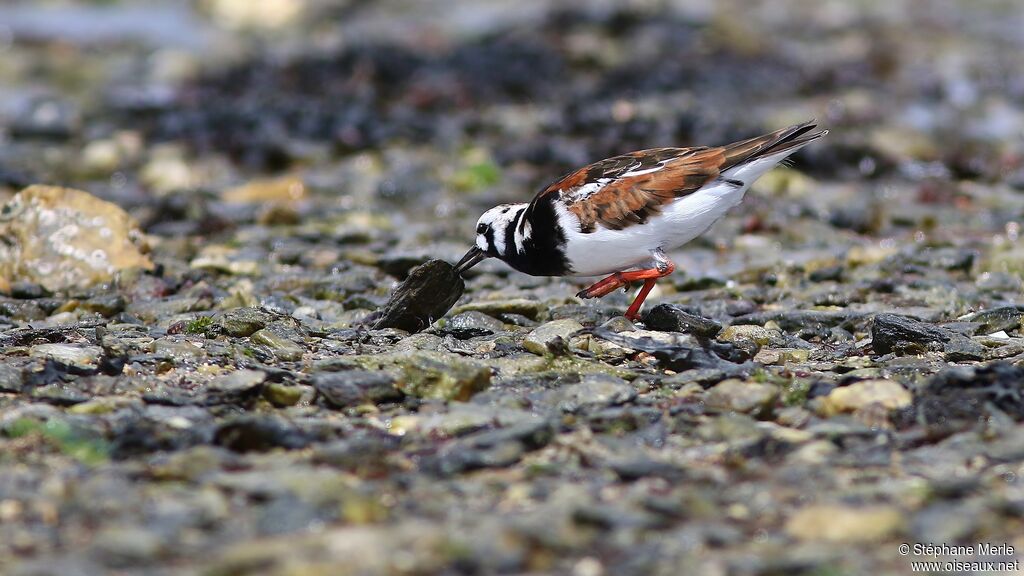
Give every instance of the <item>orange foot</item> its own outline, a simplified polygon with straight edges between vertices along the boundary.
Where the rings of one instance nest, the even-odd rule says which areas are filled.
[[[657,279],[671,274],[675,269],[674,263],[670,260],[660,250],[655,253],[656,267],[631,271],[617,272],[580,291],[577,296],[581,298],[597,298],[602,297],[625,285],[642,279],[644,283],[633,302],[627,310],[624,316],[634,321],[639,319],[639,310],[648,295],[655,285]]]

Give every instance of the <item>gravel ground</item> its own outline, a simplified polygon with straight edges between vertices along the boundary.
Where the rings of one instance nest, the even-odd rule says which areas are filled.
[[[860,3],[830,0],[572,3],[473,1],[209,0],[200,2],[12,2],[0,7],[0,213],[0,570],[13,575],[172,574],[570,574],[581,576],[636,574],[902,574],[928,555],[900,555],[899,543],[1024,546],[1024,303],[1024,247],[1019,241],[1024,198],[1024,9],[1011,1]],[[419,333],[370,327],[395,287],[429,259],[456,260],[471,243],[476,216],[497,202],[520,201],[572,168],[613,154],[655,146],[723,143],[814,117],[832,133],[759,181],[743,203],[702,238],[672,254],[679,270],[652,293],[642,323],[620,317],[632,296],[620,292],[595,302],[573,297],[585,281],[528,277],[491,259],[472,270],[452,311]]]

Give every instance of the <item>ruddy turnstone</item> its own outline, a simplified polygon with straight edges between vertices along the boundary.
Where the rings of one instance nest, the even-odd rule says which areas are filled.
[[[808,122],[719,147],[655,148],[612,157],[576,170],[541,190],[529,203],[499,205],[485,212],[478,220],[475,244],[455,267],[460,274],[488,257],[497,257],[515,269],[534,276],[591,276],[611,274],[576,294],[582,298],[599,298],[632,282],[643,280],[643,285],[625,315],[636,321],[643,303],[658,278],[671,274],[676,266],[665,253],[696,238],[742,200],[751,183],[797,150],[828,133],[824,130],[815,132],[816,123]]]

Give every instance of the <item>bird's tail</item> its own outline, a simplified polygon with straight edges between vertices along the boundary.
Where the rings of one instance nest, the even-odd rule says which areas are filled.
[[[773,156],[780,153],[797,149],[827,134],[827,130],[812,132],[816,127],[816,121],[809,121],[804,123],[791,126],[760,136],[723,146],[726,161],[722,170],[768,156]]]

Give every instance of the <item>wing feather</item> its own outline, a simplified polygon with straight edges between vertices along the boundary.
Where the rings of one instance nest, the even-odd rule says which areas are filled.
[[[672,201],[693,193],[718,178],[724,170],[817,137],[822,133],[800,138],[815,127],[813,121],[782,129],[757,137],[718,147],[660,148],[645,150],[606,159],[574,171],[542,190],[532,204],[542,200],[559,200],[579,219],[582,233],[593,232],[598,225],[615,230],[645,222]]]

